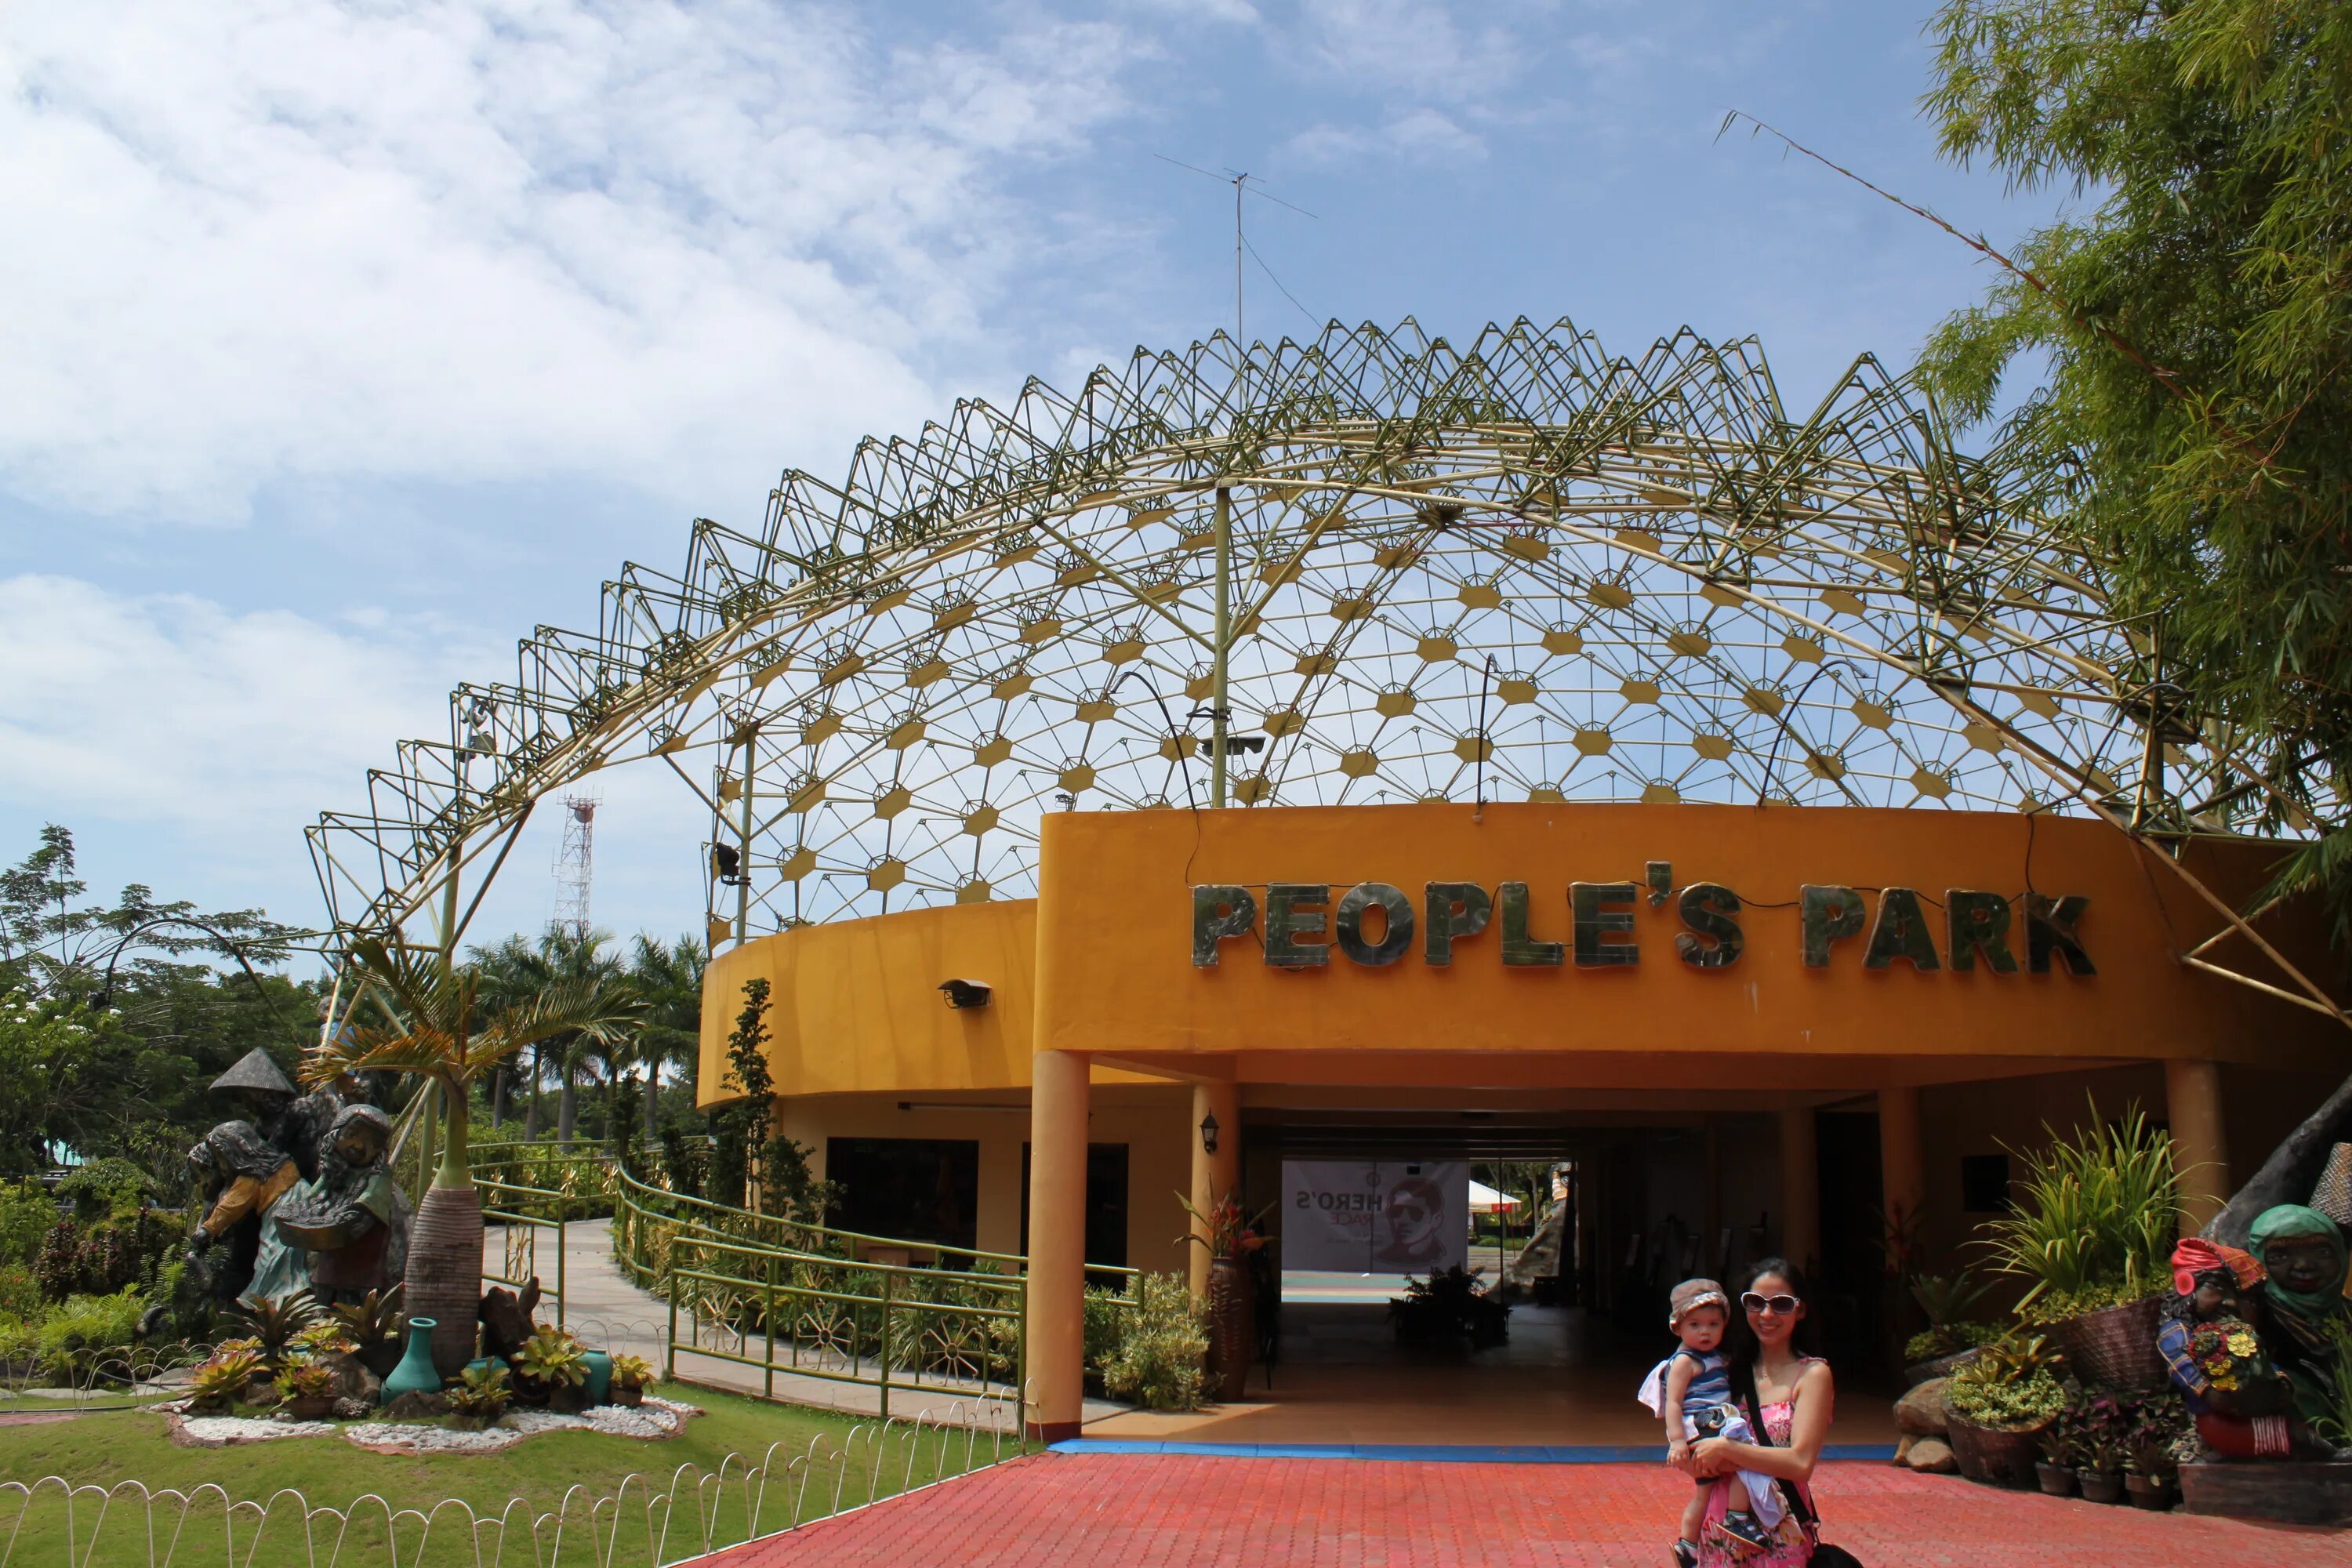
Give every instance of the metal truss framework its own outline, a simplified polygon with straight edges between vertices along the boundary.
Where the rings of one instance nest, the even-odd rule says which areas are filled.
[[[629,564],[605,588],[593,634],[540,627],[521,644],[515,679],[457,688],[446,738],[402,742],[394,767],[370,773],[367,812],[325,814],[308,837],[332,919],[344,931],[386,930],[425,910],[461,865],[505,851],[537,798],[618,762],[660,757],[706,802],[727,887],[712,886],[715,935],[1032,892],[1043,811],[1207,805],[1219,618],[1227,627],[1232,801],[1240,805],[1452,799],[1707,801],[2095,813],[2117,824],[2223,913],[2258,979],[2198,950],[2189,961],[2343,1018],[2334,1003],[2177,861],[2187,838],[2247,830],[2271,810],[2269,743],[2200,717],[2158,668],[2156,631],[2109,613],[2098,567],[2026,503],[2000,459],[1962,457],[1925,395],[1862,358],[1810,414],[1785,411],[1758,345],[1676,336],[1633,361],[1567,324],[1494,326],[1460,349],[1407,322],[1238,351],[1226,338],[1097,370],[1074,396],[1033,381],[1007,409],[968,401],[913,438],[865,441],[838,486],[787,470],[755,535],[698,519],[681,574]]]

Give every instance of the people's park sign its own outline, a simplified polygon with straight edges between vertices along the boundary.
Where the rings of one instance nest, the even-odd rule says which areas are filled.
[[[1341,889],[1327,883],[1274,882],[1263,887],[1206,883],[1191,888],[1192,964],[1217,968],[1227,945],[1249,939],[1267,967],[1303,971],[1345,963],[1372,968],[1396,964],[1416,952],[1425,966],[1448,967],[1461,948],[1485,948],[1503,968],[1619,968],[1644,962],[1635,912],[1642,902],[1675,911],[1673,954],[1684,966],[1710,972],[1737,965],[1748,942],[1742,921],[1765,910],[1781,916],[1790,905],[1748,905],[1727,886],[1703,881],[1674,889],[1669,865],[1653,861],[1646,884],[1572,881],[1562,899],[1522,882],[1430,881],[1414,895],[1395,885],[1370,880]],[[1887,970],[1901,963],[1921,972],[2050,973],[2054,963],[2074,977],[2096,973],[2079,931],[2087,897],[1947,889],[1939,899],[1912,888],[1807,884],[1793,902],[1803,965],[1827,969],[1839,951],[1857,951],[1864,970]]]

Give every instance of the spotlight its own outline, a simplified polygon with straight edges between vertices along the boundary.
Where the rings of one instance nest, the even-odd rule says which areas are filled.
[[[712,862],[717,879],[722,885],[738,886],[742,882],[740,850],[734,846],[720,843],[711,846]]]
[[[950,979],[940,984],[938,988],[944,995],[948,1007],[957,1010],[976,1009],[989,1005],[992,995],[992,986],[982,982],[961,979]]]

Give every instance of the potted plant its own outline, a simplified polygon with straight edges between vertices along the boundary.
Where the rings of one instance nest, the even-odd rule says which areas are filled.
[[[267,1298],[240,1303],[227,1314],[250,1330],[249,1342],[256,1346],[266,1368],[273,1373],[284,1365],[299,1336],[319,1315],[318,1304],[308,1290],[298,1290],[274,1300]]]
[[[334,1375],[329,1369],[311,1360],[291,1360],[278,1373],[273,1382],[285,1413],[292,1419],[305,1421],[323,1419],[331,1413],[336,1399]]]
[[[1991,1284],[1963,1270],[1952,1276],[1923,1275],[1910,1281],[1910,1292],[1930,1325],[1906,1341],[1903,1356],[1906,1383],[1911,1386],[1948,1374],[1982,1346],[1998,1342],[2006,1331],[1997,1324],[1974,1321],[1968,1316],[1991,1289]]]
[[[584,1350],[566,1330],[542,1325],[520,1348],[513,1358],[518,1391],[529,1401],[560,1413],[576,1413],[586,1408],[588,1370]]]
[[[500,1063],[526,1048],[555,1041],[610,1044],[619,1041],[642,1008],[616,982],[589,971],[562,976],[488,1017],[478,1003],[480,977],[475,967],[453,965],[449,953],[369,937],[352,943],[349,952],[379,1011],[376,1020],[346,1026],[307,1054],[302,1073],[306,1084],[330,1084],[348,1072],[393,1071],[422,1075],[440,1089],[444,1140],[436,1173],[412,1224],[404,1284],[406,1312],[436,1323],[431,1345],[436,1371],[454,1376],[473,1357],[484,1234],[482,1213],[469,1164],[467,1104],[474,1085]]]
[[[2041,1454],[2034,1466],[2037,1481],[2043,1494],[2063,1498],[2075,1492],[2075,1469],[2079,1458],[2079,1442],[2074,1421],[2063,1411],[2039,1434]]]
[[[619,1352],[613,1355],[611,1394],[612,1402],[617,1405],[637,1406],[642,1405],[644,1391],[653,1379],[654,1368],[646,1359],[627,1352]]]
[[[1387,1303],[1391,1323],[1399,1341],[1409,1343],[1440,1342],[1467,1336],[1473,1349],[1487,1348],[1507,1341],[1508,1307],[1496,1293],[1482,1289],[1478,1270],[1454,1266],[1444,1270],[1433,1270],[1426,1279],[1405,1277],[1406,1294]]]
[[[2020,1203],[2012,1213],[1990,1223],[1989,1242],[2000,1271],[2032,1281],[2018,1312],[2057,1329],[2075,1373],[2087,1384],[2118,1389],[2159,1388],[2166,1383],[2165,1365],[2156,1348],[2158,1305],[2168,1284],[2178,1212],[2171,1141],[2135,1107],[2111,1127],[2093,1115],[2084,1131],[2071,1137],[2052,1136],[2046,1151],[2014,1153],[2024,1167]]]
[[[2086,1435],[2077,1477],[2082,1496],[2090,1502],[2113,1505],[2125,1501],[2124,1467],[2127,1455],[2121,1435],[2102,1423],[2094,1423]]]
[[[254,1349],[225,1348],[194,1369],[191,1376],[190,1408],[210,1414],[226,1414],[247,1388],[264,1371],[261,1358]]]
[[[460,1429],[477,1431],[497,1425],[502,1418],[513,1395],[507,1366],[492,1362],[469,1363],[446,1391],[451,1425]]]
[[[1208,1373],[1215,1400],[1224,1404],[1239,1400],[1244,1394],[1249,1365],[1255,1350],[1254,1289],[1245,1271],[1245,1258],[1265,1244],[1257,1228],[1271,1206],[1254,1217],[1245,1214],[1237,1192],[1230,1190],[1203,1214],[1180,1193],[1178,1200],[1195,1225],[1181,1240],[1204,1246],[1210,1256],[1208,1289],[1209,1339]]]
[[[2177,1480],[2178,1461],[2174,1454],[2175,1446],[2184,1433],[2193,1433],[2193,1424],[2179,1394],[2169,1391],[2137,1401],[2126,1468],[2126,1489],[2134,1507],[2158,1511],[2170,1506]]]
[[[400,1363],[404,1346],[402,1339],[404,1290],[397,1281],[387,1289],[369,1292],[358,1301],[339,1303],[331,1310],[343,1333],[352,1342],[359,1363],[380,1380],[388,1377]]]
[[[1962,1474],[1971,1480],[2001,1485],[2025,1485],[2041,1447],[2041,1435],[2056,1418],[2066,1405],[2066,1394],[2058,1378],[2059,1354],[2044,1336],[2016,1333],[1984,1350],[1953,1373],[1947,1386],[1948,1437]]]

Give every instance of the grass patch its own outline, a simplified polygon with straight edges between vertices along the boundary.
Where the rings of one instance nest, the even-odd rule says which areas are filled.
[[[905,1427],[884,1443],[855,1419],[700,1389],[662,1385],[653,1392],[701,1407],[680,1437],[655,1443],[587,1432],[538,1435],[498,1455],[393,1456],[363,1452],[340,1438],[293,1439],[220,1449],[181,1448],[169,1442],[163,1415],[150,1409],[97,1413],[61,1422],[0,1427],[0,1568],[554,1568],[557,1563],[633,1565],[673,1561],[961,1471],[967,1452],[961,1433],[943,1443],[937,1429],[919,1440]],[[193,1496],[207,1485],[226,1493],[145,1507],[134,1484]],[[56,1485],[24,1493],[47,1476],[112,1491],[68,1499]],[[971,1442],[971,1463],[988,1464],[994,1449],[985,1432]]]

